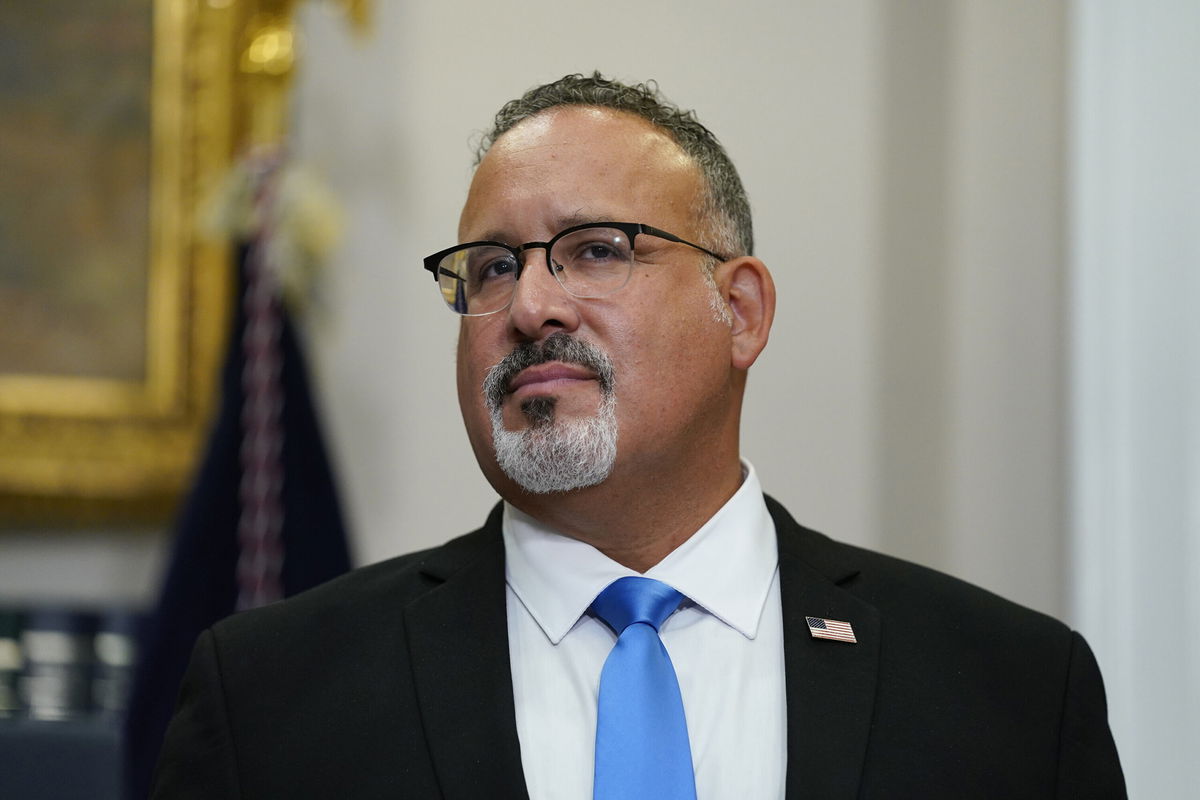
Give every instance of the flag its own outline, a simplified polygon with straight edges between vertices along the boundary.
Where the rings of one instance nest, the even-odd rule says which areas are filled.
[[[260,213],[251,240],[238,248],[238,299],[222,375],[219,406],[205,453],[175,523],[173,541],[159,598],[140,639],[140,655],[125,728],[126,783],[130,798],[147,798],[154,768],[194,642],[203,630],[235,611],[303,591],[350,569],[348,544],[334,479],[314,407],[300,341],[267,266],[274,232],[265,221],[278,215]],[[273,203],[278,160],[254,173],[256,206]]]
[[[857,643],[851,624],[847,622],[808,616],[806,620],[809,631],[813,638],[826,639],[851,643]]]

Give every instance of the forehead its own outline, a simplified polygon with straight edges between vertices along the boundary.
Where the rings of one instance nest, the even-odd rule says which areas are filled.
[[[663,131],[642,118],[623,112],[587,106],[569,106],[548,110],[526,120],[499,137],[482,160],[473,179],[460,222],[460,239],[495,238],[482,235],[514,228],[519,224],[553,234],[564,222],[609,220],[643,222],[664,226],[676,224],[693,213],[702,181],[696,163]],[[533,236],[523,229],[520,235]]]

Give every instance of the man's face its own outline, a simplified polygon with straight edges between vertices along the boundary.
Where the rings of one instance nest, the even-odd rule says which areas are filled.
[[[503,496],[513,497],[517,484],[497,466],[495,440],[525,440],[532,455],[544,454],[567,433],[594,451],[588,458],[610,459],[613,478],[655,475],[660,470],[700,468],[708,439],[727,429],[734,394],[731,382],[729,327],[712,311],[713,291],[699,271],[704,255],[686,246],[641,234],[636,241],[636,262],[628,284],[614,294],[583,300],[569,295],[546,269],[545,250],[530,250],[510,308],[488,316],[463,318],[458,347],[458,395],[468,434],[484,473]],[[695,242],[703,237],[695,212],[702,182],[694,163],[661,131],[632,115],[589,107],[564,107],[545,112],[518,125],[497,140],[477,169],[460,222],[459,241],[496,240],[512,245],[546,240],[575,223],[608,221],[648,223]],[[507,357],[517,365],[499,376],[492,369]],[[607,467],[581,484],[592,485],[608,477]],[[607,418],[614,442],[604,442],[603,423]],[[535,491],[562,491],[554,483]],[[551,360],[538,364],[542,352]]]

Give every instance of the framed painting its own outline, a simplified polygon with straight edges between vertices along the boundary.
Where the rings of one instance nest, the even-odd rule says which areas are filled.
[[[210,192],[227,171],[239,134],[237,31],[246,11],[230,0],[33,0],[4,4],[0,17],[0,271],[0,526],[109,522],[163,519],[193,470],[212,407],[230,300],[231,263],[227,246],[200,235],[197,220]]]

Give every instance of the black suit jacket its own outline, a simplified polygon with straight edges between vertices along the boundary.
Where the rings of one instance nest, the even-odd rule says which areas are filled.
[[[515,720],[505,614],[504,552],[498,507],[483,528],[440,547],[366,567],[290,600],[229,618],[200,636],[156,774],[155,798],[526,798]],[[767,498],[778,534],[786,662],[788,798],[1124,798],[1123,778],[1107,721],[1102,680],[1084,639],[1054,620],[947,576],[902,561],[839,543],[799,526],[781,506]],[[805,624],[805,615],[851,621],[858,644],[812,639]]]

